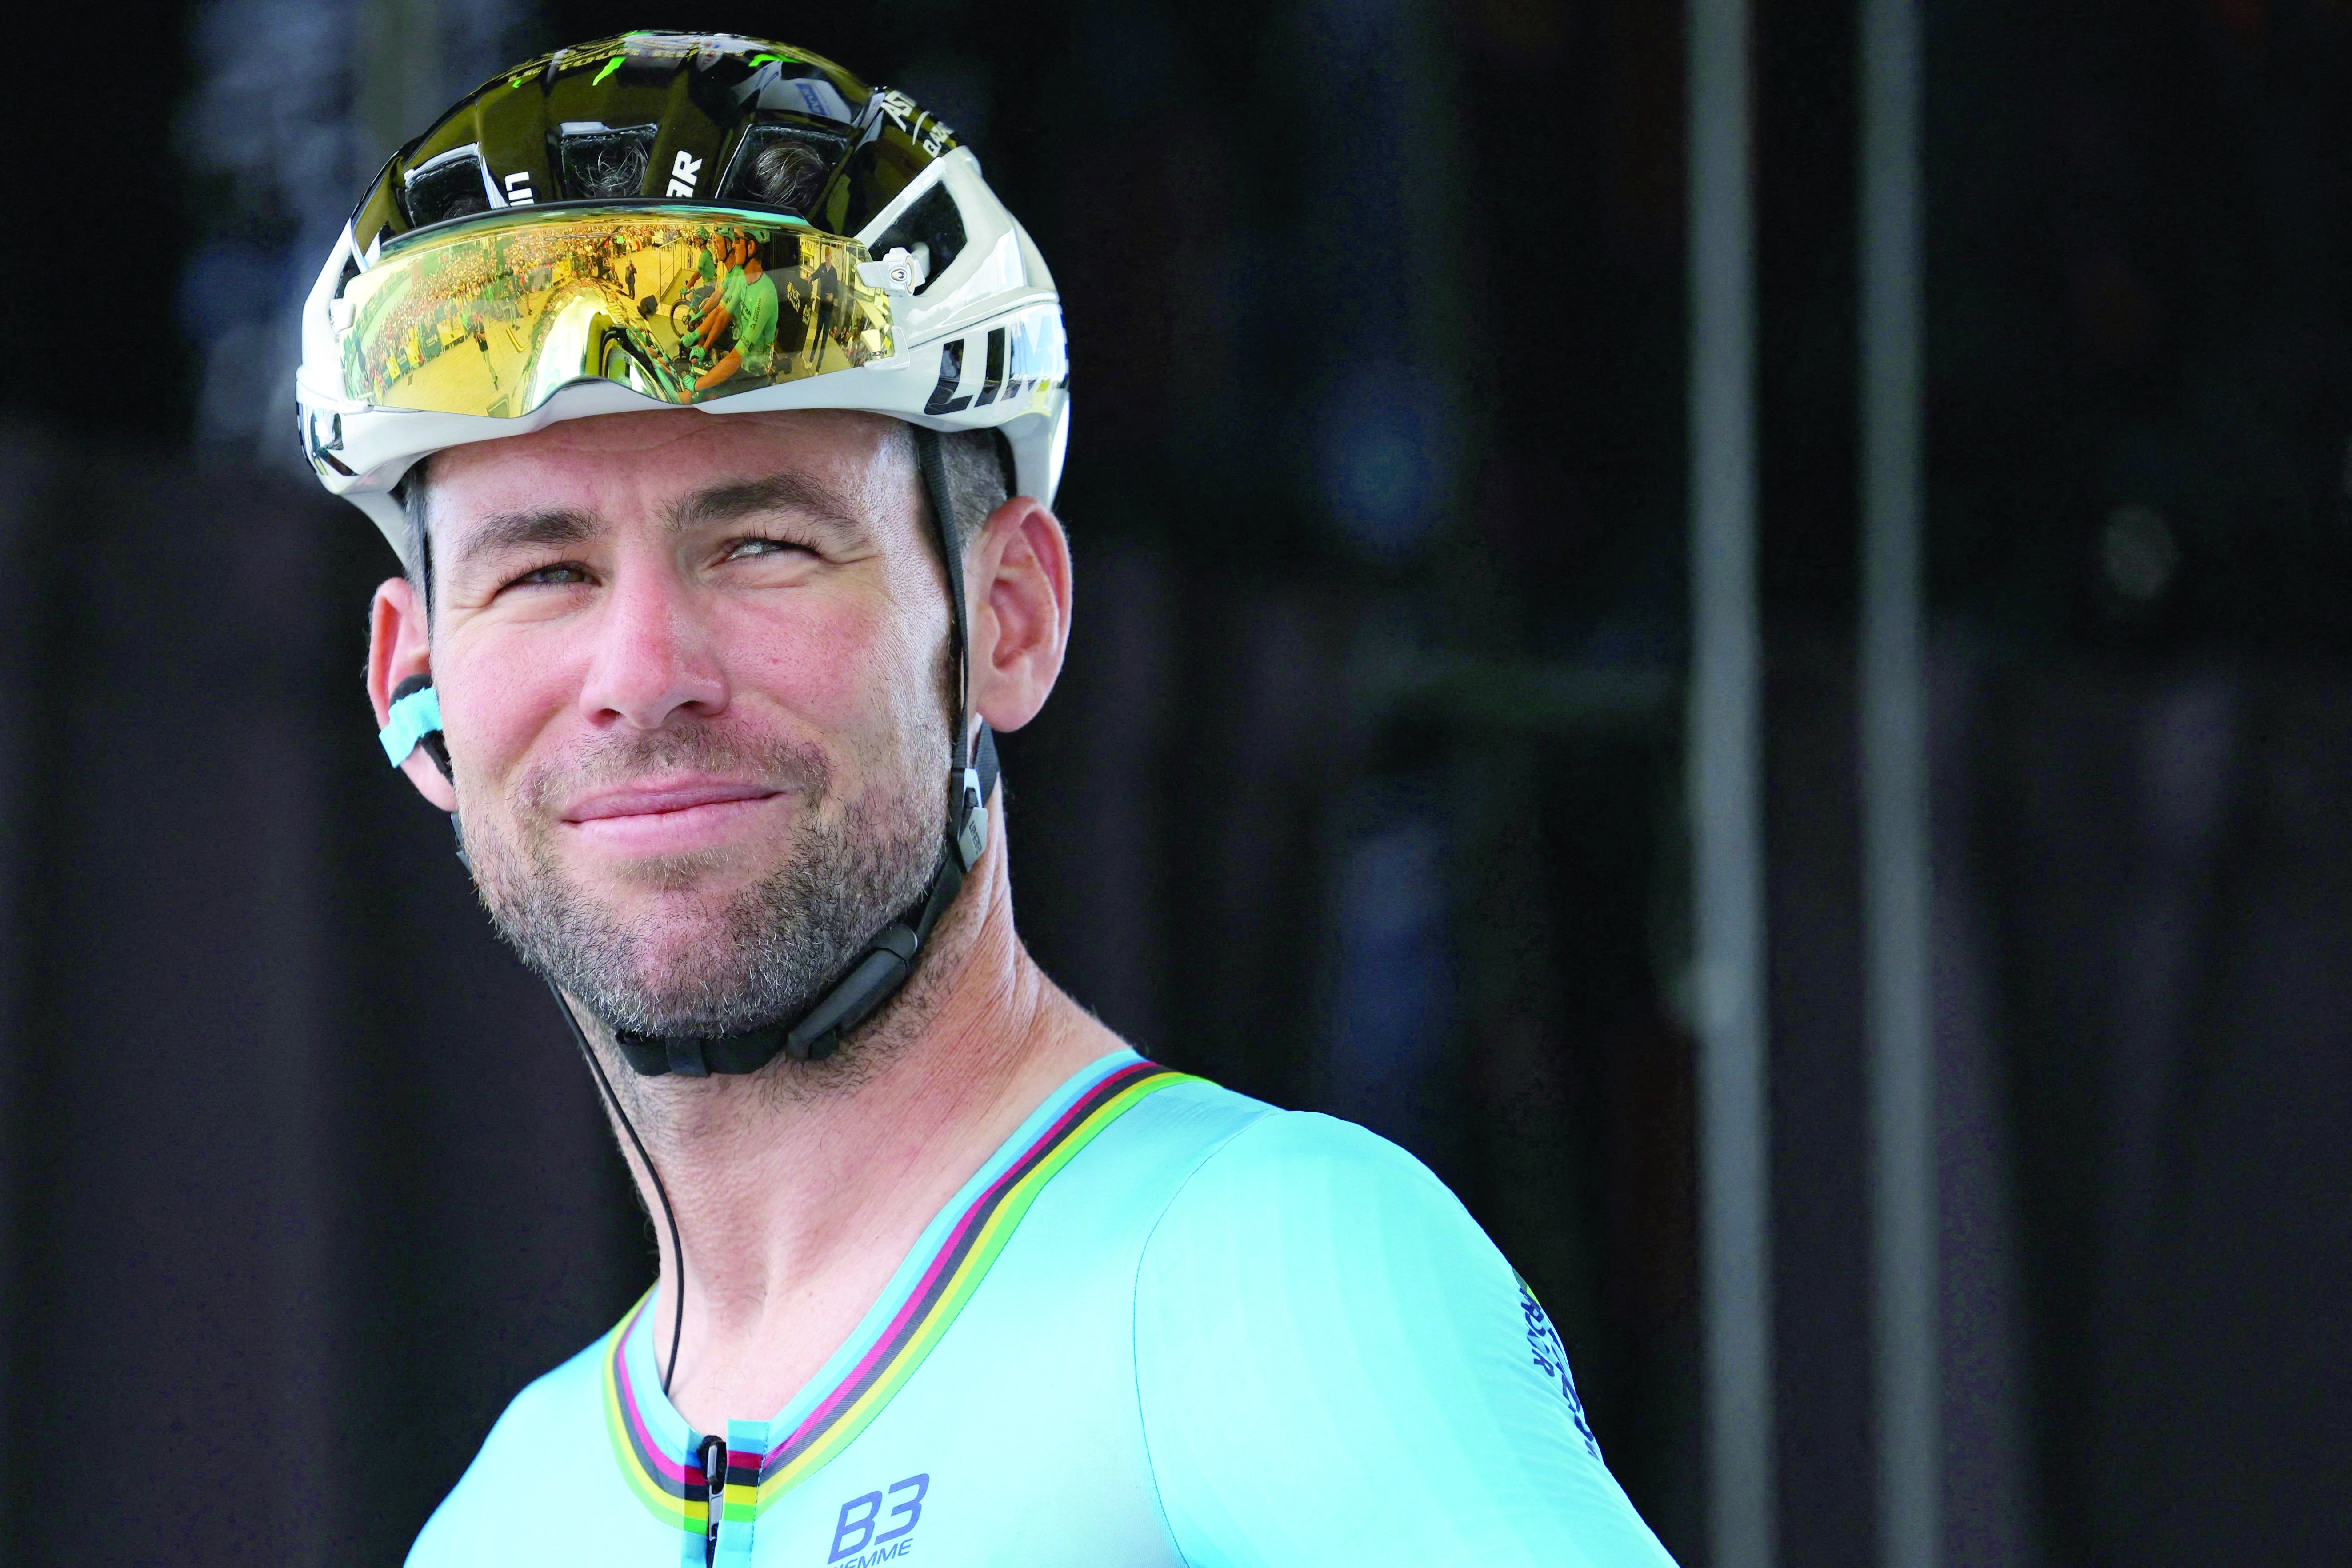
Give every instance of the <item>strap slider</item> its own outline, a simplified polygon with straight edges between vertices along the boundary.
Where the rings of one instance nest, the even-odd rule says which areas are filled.
[[[988,814],[977,768],[968,767],[962,770],[956,792],[956,813],[959,818],[955,840],[958,855],[965,873],[973,870],[986,847],[988,837]]]

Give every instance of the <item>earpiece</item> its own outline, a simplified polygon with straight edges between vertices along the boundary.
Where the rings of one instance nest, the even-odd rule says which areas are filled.
[[[438,697],[429,675],[417,675],[402,681],[394,689],[385,726],[380,731],[379,740],[392,765],[398,768],[420,744],[446,779],[455,783],[442,725]]]
[[[402,681],[394,689],[386,721],[378,739],[393,766],[398,767],[421,745],[444,777],[454,785],[454,775],[442,727],[437,694],[428,675],[417,675]],[[470,875],[473,871],[457,815],[449,814],[457,858]]]

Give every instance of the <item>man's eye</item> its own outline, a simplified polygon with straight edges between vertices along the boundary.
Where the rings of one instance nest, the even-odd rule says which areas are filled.
[[[762,536],[737,540],[729,547],[725,559],[740,560],[783,554],[806,554],[811,552],[808,547],[791,541]]]
[[[514,579],[512,585],[567,585],[588,581],[585,568],[575,563],[557,563],[531,570]]]

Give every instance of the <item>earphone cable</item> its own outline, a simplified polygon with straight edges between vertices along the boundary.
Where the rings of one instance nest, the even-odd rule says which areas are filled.
[[[629,1119],[568,1001],[560,989],[550,981],[549,987],[562,1011],[574,1042],[588,1063],[607,1103],[611,1106],[653,1183],[667,1226],[677,1273],[677,1296],[670,1355],[661,1373],[661,1390],[667,1398],[682,1338],[685,1268],[682,1245],[673,1208],[661,1178],[644,1144]]]

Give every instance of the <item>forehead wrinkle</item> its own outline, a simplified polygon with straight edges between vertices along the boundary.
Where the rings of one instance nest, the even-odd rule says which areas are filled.
[[[666,521],[672,532],[684,532],[699,526],[732,521],[764,513],[792,512],[849,535],[864,535],[867,526],[857,510],[842,491],[814,475],[786,469],[765,477],[708,487],[678,500],[667,510]]]

